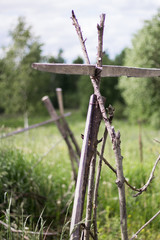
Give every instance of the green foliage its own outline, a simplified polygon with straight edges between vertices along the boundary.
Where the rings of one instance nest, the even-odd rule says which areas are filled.
[[[123,92],[122,94],[124,98],[127,105],[126,114],[132,121],[141,120],[148,122],[156,127],[160,127],[160,111],[159,107],[160,103],[160,96],[159,92],[160,84],[159,78],[145,78],[141,79],[131,78],[127,78],[123,77],[120,81],[120,87]],[[160,46],[159,42],[160,36],[160,9],[157,14],[150,20],[145,22],[143,28],[139,30],[137,34],[133,37],[132,44],[132,49],[126,49],[125,56],[125,65],[137,67],[141,67],[160,68]]]
[[[63,196],[68,189],[70,177],[70,169],[68,165],[64,170],[58,163],[54,163],[54,168],[50,162],[44,164],[41,162],[37,165],[36,165],[40,158],[36,153],[25,153],[14,146],[9,144],[5,147],[2,143],[1,147],[0,166],[0,201],[1,219],[8,224],[9,220],[13,228],[23,229],[25,220],[26,222],[25,227],[26,227],[33,231],[40,232],[41,224],[36,227],[39,217],[43,210],[43,218],[45,222],[45,225],[50,225],[50,228],[57,228],[58,233],[60,226],[65,216],[65,212],[66,204],[72,193],[68,192],[68,196]],[[3,227],[0,231],[0,237],[12,236],[11,232],[2,231]],[[6,214],[8,210],[8,202],[5,195],[10,202],[11,200],[8,219]],[[37,240],[42,238],[35,237],[36,238],[31,238]],[[66,159],[61,158],[64,164],[65,160]],[[20,235],[16,239],[21,239]],[[69,173],[64,174],[65,170]],[[68,214],[70,217],[70,208]],[[4,215],[5,209],[6,213]]]
[[[4,213],[9,207],[8,202],[4,201],[4,196],[7,192],[8,199],[12,198],[10,210],[10,220],[13,227],[17,225],[17,229],[22,229],[26,218],[28,217],[26,225],[31,230],[35,229],[40,215],[44,209],[44,212],[42,216],[47,227],[53,221],[51,228],[60,234],[54,238],[58,240],[62,230],[63,239],[68,239],[69,223],[72,206],[67,205],[68,201],[71,197],[74,190],[73,188],[68,192],[71,181],[71,167],[67,149],[63,141],[36,165],[37,162],[40,158],[60,137],[56,127],[52,124],[47,126],[31,130],[27,135],[23,133],[10,138],[1,140],[0,171],[0,197],[1,203],[0,207],[1,213],[1,218],[4,222],[6,218]],[[138,140],[138,126],[131,125],[123,121],[114,122],[115,129],[121,129],[122,150],[124,170],[124,175],[132,185],[139,188],[147,182],[150,173],[156,159],[159,148],[159,144],[150,140],[160,138],[160,133],[150,128],[143,126],[142,133],[144,162],[140,163]],[[117,185],[115,184],[116,176],[103,162],[98,198],[98,223],[99,239],[120,239],[119,216],[118,194]],[[158,167],[155,172],[155,178],[152,183],[142,195],[133,199],[134,192],[126,186],[126,191],[129,237],[134,233],[159,210],[160,199]],[[84,129],[85,122],[81,117],[80,112],[75,112],[67,119],[80,145],[82,144],[82,140],[80,136]],[[154,239],[159,240],[159,217],[140,234],[140,238],[144,240]],[[115,167],[115,162],[110,141],[107,141],[104,157]],[[6,121],[3,117],[3,123],[5,127],[2,131],[12,131],[6,127],[18,126],[21,122],[19,118],[17,124],[13,122],[13,118]],[[101,139],[104,128],[103,122],[97,139]],[[44,119],[44,116],[40,118],[31,119],[31,123],[39,122]],[[7,234],[2,227],[0,233]]]

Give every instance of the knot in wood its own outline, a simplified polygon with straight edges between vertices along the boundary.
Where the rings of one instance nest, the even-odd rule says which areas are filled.
[[[108,113],[108,118],[110,123],[112,123],[113,118],[115,110],[112,106],[113,105],[109,105],[107,109],[106,107],[106,109]]]
[[[99,80],[100,76],[101,76],[102,68],[100,67],[96,67],[95,70],[95,75],[94,73],[95,78]]]
[[[123,176],[123,180],[118,180],[117,178],[116,183],[117,184],[118,188],[122,188],[123,185],[125,181],[125,178]]]
[[[118,131],[116,135],[115,133],[116,137],[116,142],[117,146],[120,146],[121,142],[120,137],[120,132]]]

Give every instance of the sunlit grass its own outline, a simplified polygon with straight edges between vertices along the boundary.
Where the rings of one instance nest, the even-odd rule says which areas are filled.
[[[43,208],[45,208],[44,213],[44,219],[48,224],[53,221],[52,228],[60,234],[64,220],[67,207],[66,205],[74,190],[73,187],[67,196],[65,195],[72,180],[70,161],[67,148],[55,124],[50,124],[45,126],[1,140],[1,167],[0,171],[1,177],[1,212],[5,210],[6,204],[2,201],[5,191],[15,200],[17,193],[35,193],[47,198],[44,200],[34,199],[25,196],[17,201],[13,201],[11,211],[14,216],[19,215],[22,210],[28,215],[32,215],[32,220],[29,227],[33,227]],[[152,139],[160,139],[160,131],[152,129],[147,126],[142,126],[143,156],[143,162],[140,162],[139,145],[139,130],[138,125],[131,125],[126,121],[116,121],[112,122],[116,131],[120,129],[121,135],[121,146],[123,158],[124,174],[131,184],[139,188],[146,182],[149,176],[150,172],[159,153],[159,144]],[[115,183],[116,177],[114,173],[103,164],[102,172],[99,191],[98,212],[99,239],[115,239],[120,239],[119,220],[119,211],[117,187]],[[155,173],[155,178],[147,191],[137,198],[133,198],[133,192],[126,186],[127,208],[129,235],[131,235],[159,210],[160,201],[159,180],[159,166]],[[67,120],[80,146],[82,145],[81,133],[84,134],[85,121],[79,113],[75,111]],[[154,222],[141,233],[141,239],[159,239],[159,233],[160,222],[158,217]],[[3,116],[1,128],[1,133],[9,132],[23,126],[23,117],[21,120],[13,119],[6,119]],[[104,157],[115,167],[114,155],[110,139],[107,140]],[[34,124],[50,118],[45,117],[36,117],[29,119],[29,125]],[[102,123],[98,137],[99,139],[103,136],[104,124]],[[43,157],[56,143],[57,145],[44,157]],[[70,206],[68,217],[70,217],[71,211]],[[4,218],[2,212],[0,217]],[[20,176],[25,175],[24,179]]]

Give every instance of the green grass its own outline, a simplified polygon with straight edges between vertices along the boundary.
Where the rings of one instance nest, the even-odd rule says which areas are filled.
[[[6,210],[10,208],[10,219],[11,225],[19,229],[23,229],[24,225],[31,230],[35,230],[37,225],[37,231],[44,230],[50,225],[49,231],[55,231],[58,235],[50,239],[59,239],[66,222],[70,219],[72,203],[67,210],[69,200],[74,190],[73,186],[66,196],[71,180],[71,168],[67,148],[63,140],[45,157],[41,158],[49,149],[61,139],[59,132],[54,124],[50,124],[45,126],[1,140],[0,153],[0,212],[1,220],[6,222]],[[143,146],[143,162],[140,163],[138,137],[139,131],[137,126],[131,125],[126,121],[115,121],[113,124],[116,130],[120,130],[121,134],[121,149],[122,149],[124,172],[125,176],[131,184],[139,188],[146,182],[156,159],[159,153],[159,144],[152,140],[155,138],[160,140],[160,131],[154,130],[147,126],[143,126],[142,130]],[[102,173],[100,182],[98,206],[98,217],[99,239],[120,239],[118,198],[117,187],[115,183],[116,177],[103,163]],[[133,197],[134,192],[126,187],[127,206],[129,237],[135,232],[159,210],[160,201],[159,180],[159,165],[155,173],[155,178],[146,192],[136,198]],[[81,133],[84,133],[85,121],[79,112],[74,112],[67,120],[80,146],[82,145]],[[140,234],[138,239],[146,240],[151,239],[160,239],[159,231],[160,225],[160,217],[158,217]],[[0,119],[1,123],[1,133],[9,132],[23,126],[23,117],[7,118],[3,115]],[[104,156],[115,167],[114,155],[111,144],[108,138]],[[17,234],[9,233],[0,225],[0,230],[1,238],[5,238],[9,234],[10,239],[18,239]],[[37,116],[29,119],[29,125],[34,124],[48,119],[48,117],[42,116]],[[42,218],[45,224],[36,225],[43,210]],[[65,228],[66,232],[63,232],[63,239],[67,239],[68,226],[67,223]],[[103,122],[99,134],[99,139],[102,137],[104,128]],[[30,239],[40,239],[40,236],[33,237]],[[8,206],[11,198],[11,207]],[[7,196],[6,200],[3,196]]]

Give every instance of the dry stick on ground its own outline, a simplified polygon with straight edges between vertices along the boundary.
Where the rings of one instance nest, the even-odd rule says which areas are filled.
[[[78,156],[78,165],[79,163],[80,153],[81,153],[80,149],[76,140],[74,136],[72,131],[71,130],[67,122],[64,117],[65,116],[64,113],[63,101],[62,90],[61,88],[57,88],[56,90],[58,101],[58,103],[62,119],[61,117],[61,119],[63,123],[64,128],[68,133],[68,134],[70,137],[72,142],[75,147],[76,152]]]
[[[160,211],[159,211],[147,222],[134,234],[130,240],[132,240],[136,238],[137,238],[138,234],[150,223],[160,214]]]
[[[116,162],[119,167],[119,173],[117,174],[119,183],[118,188],[119,192],[120,208],[120,212],[121,230],[122,240],[128,240],[127,225],[126,202],[125,197],[124,180],[122,168],[118,165],[121,165],[122,161],[122,157],[120,151],[120,137],[119,133],[117,134],[116,135],[114,129],[111,125],[107,116],[106,110],[104,104],[102,96],[100,92],[99,85],[99,80],[98,82],[96,76],[90,76],[92,84],[94,89],[94,93],[96,94],[100,109],[103,118],[110,137],[113,145],[113,148],[115,155]],[[81,43],[83,52],[86,60],[88,55],[87,52],[85,45],[85,40],[84,42],[82,34],[77,20],[73,11],[72,12],[72,17],[73,23],[75,27]],[[88,65],[91,62],[87,61]]]
[[[103,139],[101,151],[99,160],[97,173],[95,185],[94,196],[93,206],[94,204],[93,213],[93,219],[94,235],[94,239],[97,240],[98,238],[97,232],[98,234],[97,225],[97,212],[98,192],[100,177],[102,164],[102,160],[104,152],[105,146],[106,141],[108,132],[106,128],[105,127],[104,136],[103,134]]]
[[[68,147],[71,163],[73,176],[73,177],[76,184],[77,176],[76,169],[74,160],[74,158],[77,163],[77,157],[68,138],[68,136],[64,129],[59,120],[56,120],[55,123],[57,126],[66,143]],[[57,118],[58,116],[48,96],[46,96],[42,98],[42,100],[44,103],[49,113],[52,118]]]

